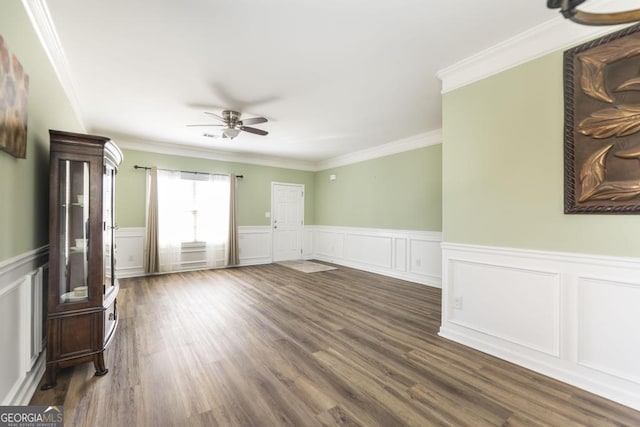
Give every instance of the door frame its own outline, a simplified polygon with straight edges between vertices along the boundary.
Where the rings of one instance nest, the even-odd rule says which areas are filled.
[[[299,259],[303,259],[304,255],[303,253],[304,249],[303,247],[304,239],[304,228],[305,224],[304,217],[304,209],[306,193],[305,190],[305,184],[272,181],[270,186],[271,190],[270,223],[271,254],[271,260],[274,261],[275,256],[275,245],[276,243],[274,237],[274,208],[275,204],[274,195],[275,197],[274,186],[279,185],[294,186],[300,188],[302,192],[300,213],[302,221],[300,227],[301,229],[298,238],[299,242],[298,243],[301,250]]]

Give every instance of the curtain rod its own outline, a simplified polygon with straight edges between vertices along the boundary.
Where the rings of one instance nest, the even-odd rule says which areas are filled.
[[[162,170],[169,171],[186,173],[199,174],[210,175],[229,176],[230,174],[209,173],[205,172],[189,171],[168,169],[158,168],[158,170]],[[134,165],[134,169],[140,169],[149,170],[153,168],[144,166]],[[236,175],[236,178],[242,179],[244,175]]]

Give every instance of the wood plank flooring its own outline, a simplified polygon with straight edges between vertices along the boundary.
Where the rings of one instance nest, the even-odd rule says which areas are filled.
[[[120,322],[116,338],[107,353],[108,375],[96,378],[91,363],[61,371],[56,389],[36,392],[30,404],[39,405],[64,404],[66,425],[73,426],[403,426],[640,426],[639,412],[436,336],[440,323],[441,290],[343,267],[330,271],[306,274],[276,264],[122,280],[119,301]]]

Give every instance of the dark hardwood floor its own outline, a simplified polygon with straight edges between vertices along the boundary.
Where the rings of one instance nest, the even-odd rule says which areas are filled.
[[[283,425],[306,426],[332,425],[363,426],[440,425],[463,426],[640,426],[640,413],[589,393],[438,337],[441,290],[342,267],[331,271],[306,274],[275,264],[267,265],[122,280],[119,301],[120,322],[116,338],[107,353],[108,375],[96,378],[91,363],[61,371],[57,389],[35,392],[31,405],[64,404],[66,425],[107,426],[278,426]]]

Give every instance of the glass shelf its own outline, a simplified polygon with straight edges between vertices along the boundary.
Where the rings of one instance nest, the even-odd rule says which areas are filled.
[[[61,184],[59,188],[60,212],[60,231],[59,240],[60,262],[59,303],[74,303],[85,302],[89,301],[88,288],[88,250],[89,196],[89,163],[84,161],[60,160]]]

